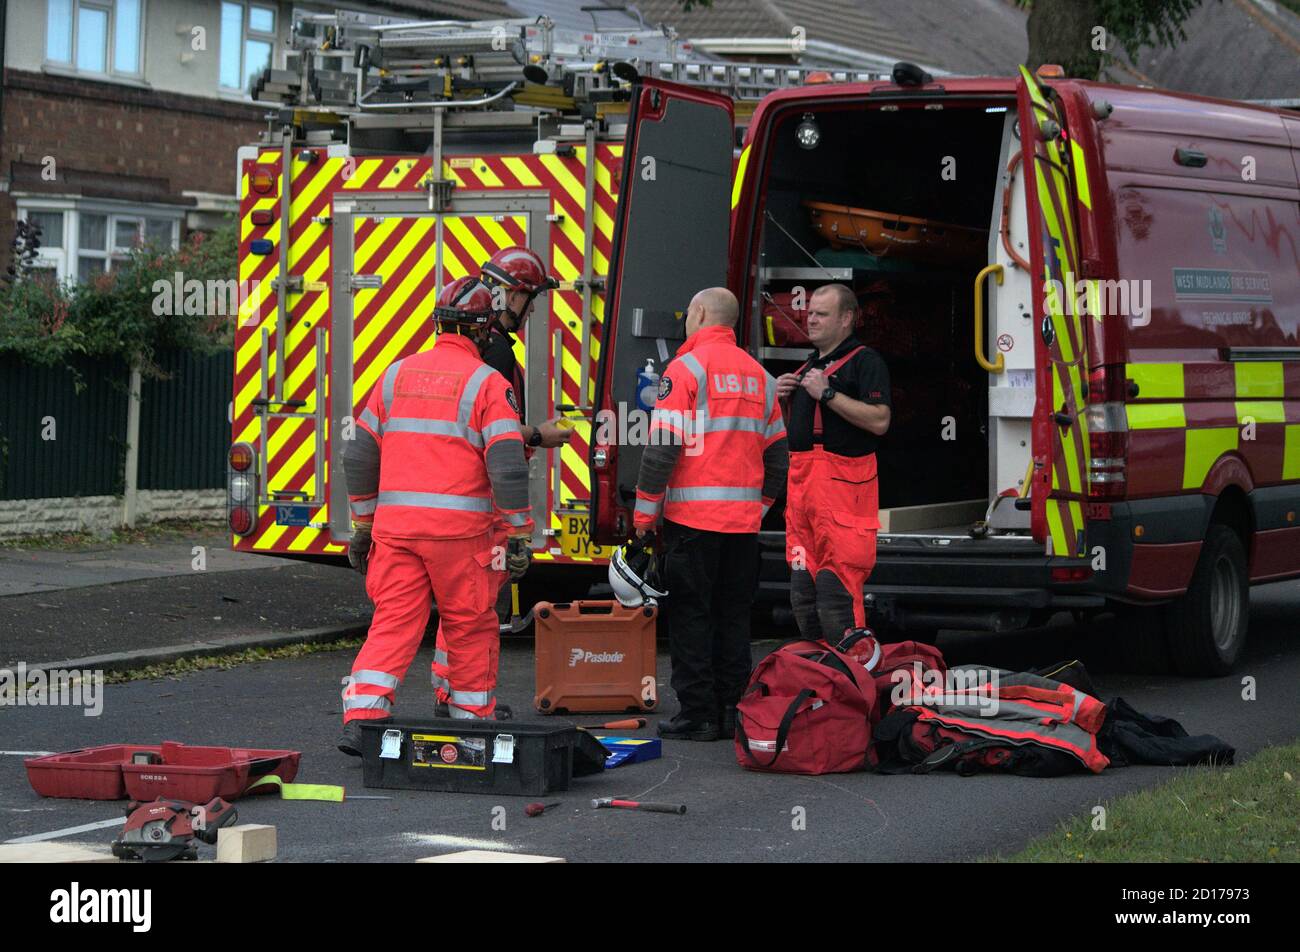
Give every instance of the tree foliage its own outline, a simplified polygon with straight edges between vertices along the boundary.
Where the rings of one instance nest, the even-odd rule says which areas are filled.
[[[147,245],[137,246],[109,272],[100,274],[85,282],[58,284],[28,270],[0,288],[0,352],[16,353],[26,360],[45,365],[63,364],[76,354],[97,358],[119,357],[129,364],[138,364],[146,375],[159,375],[154,356],[164,347],[207,352],[231,346],[236,316],[202,311],[161,315],[154,313],[159,281],[171,286],[179,273],[183,281],[226,281],[236,277],[236,224],[233,218],[211,233],[192,232],[178,250]]]
[[[1045,62],[1058,63],[1068,76],[1095,79],[1120,50],[1132,60],[1143,48],[1162,46],[1171,47],[1187,38],[1182,25],[1203,0],[1017,0],[1019,5],[1031,11],[1027,27],[1029,42],[1029,66],[1035,67]]]

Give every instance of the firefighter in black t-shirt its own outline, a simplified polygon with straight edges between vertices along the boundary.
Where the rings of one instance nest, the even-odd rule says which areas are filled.
[[[878,523],[877,440],[887,432],[891,419],[889,374],[882,357],[853,338],[858,305],[851,290],[840,283],[817,288],[808,301],[808,336],[818,350],[799,371],[778,378],[778,394],[786,411],[790,458],[786,510],[787,559],[791,567],[791,607],[802,636],[809,639],[825,638],[835,645],[849,629],[866,627],[863,586],[875,563]]]

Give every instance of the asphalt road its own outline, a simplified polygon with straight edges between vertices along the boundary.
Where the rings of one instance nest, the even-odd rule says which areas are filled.
[[[393,797],[389,800],[357,800],[336,804],[251,798],[239,802],[241,821],[276,825],[281,861],[406,861],[465,848],[486,848],[564,857],[571,861],[707,861],[962,860],[1016,850],[1031,838],[1109,798],[1174,777],[1173,768],[1133,767],[1064,778],[844,775],[805,777],[755,774],[738,769],[729,743],[665,742],[664,759],[574,781],[570,791],[545,798],[564,805],[536,819],[523,816],[525,799],[362,789],[360,764],[333,750],[339,726],[339,678],[350,669],[350,654],[337,653],[106,688],[102,717],[86,717],[78,708],[0,708],[0,745],[6,750],[62,750],[95,744],[178,740],[190,743],[292,748],[303,751],[302,782],[344,783],[351,792]],[[1105,699],[1118,694],[1143,711],[1176,717],[1192,733],[1214,733],[1236,747],[1240,759],[1265,746],[1292,741],[1300,732],[1300,640],[1294,627],[1300,584],[1286,583],[1253,592],[1251,643],[1236,675],[1199,681],[1105,671],[1105,657],[1089,647],[1105,642],[1106,632],[1063,625],[1010,637],[950,635],[940,642],[951,662],[976,661],[1017,668],[1084,654]],[[0,756],[0,841],[111,818],[121,812],[118,804],[39,799],[28,785],[20,756]],[[526,641],[516,641],[503,648],[500,697],[525,713],[532,696],[532,656]],[[684,817],[590,809],[590,797],[633,796],[688,804]],[[432,649],[424,649],[413,667],[398,710],[405,718],[432,714],[425,675]],[[59,841],[107,846],[115,833],[101,830]],[[1254,677],[1257,700],[1242,700],[1242,677]],[[660,694],[667,694],[668,661],[659,658]],[[505,806],[506,829],[492,827],[496,806]],[[755,643],[756,659],[773,644]]]

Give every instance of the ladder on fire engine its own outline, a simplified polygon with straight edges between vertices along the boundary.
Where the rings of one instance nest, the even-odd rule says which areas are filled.
[[[670,28],[607,31],[560,29],[547,17],[475,21],[423,21],[343,11],[332,14],[304,14],[294,22],[284,69],[269,68],[253,83],[253,99],[288,107],[348,113],[418,111],[448,106],[503,108],[511,104],[573,112],[581,105],[626,99],[629,80],[641,76],[698,86],[730,96],[738,102],[754,102],[770,92],[811,82],[865,82],[888,77],[877,71],[705,60]],[[798,55],[797,39],[792,38],[791,55]]]

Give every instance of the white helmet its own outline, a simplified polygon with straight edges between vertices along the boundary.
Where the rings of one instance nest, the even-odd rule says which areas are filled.
[[[637,539],[627,545],[616,548],[610,559],[608,574],[609,582],[617,599],[624,607],[633,608],[648,604],[653,605],[668,594],[659,580],[657,560],[646,541]]]

